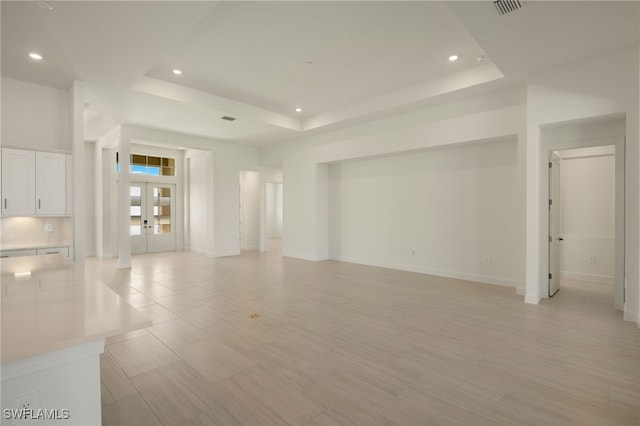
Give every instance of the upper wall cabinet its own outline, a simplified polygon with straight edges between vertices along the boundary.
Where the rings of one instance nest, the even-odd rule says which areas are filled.
[[[65,154],[2,148],[2,213],[6,215],[66,215],[66,180],[67,170],[66,165],[67,159]]]
[[[35,188],[36,202],[36,214],[45,215],[64,215],[66,212],[66,155],[62,154],[45,152],[36,152],[36,184]]]
[[[35,189],[35,151],[29,151],[3,148],[1,161],[2,165],[2,213],[13,215],[33,215],[35,211],[36,194]]]

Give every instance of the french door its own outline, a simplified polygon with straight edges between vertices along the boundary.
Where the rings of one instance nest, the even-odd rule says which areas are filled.
[[[132,254],[136,254],[169,251],[174,251],[176,247],[175,212],[175,185],[171,184],[147,183],[132,183],[130,190],[130,230]]]

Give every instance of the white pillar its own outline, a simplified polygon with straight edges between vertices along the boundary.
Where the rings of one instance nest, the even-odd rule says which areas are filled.
[[[119,167],[117,191],[117,233],[118,255],[118,268],[124,269],[131,268],[131,253],[130,230],[130,187],[131,183],[130,172],[130,138],[127,129],[123,127],[121,130],[118,146],[119,158]]]
[[[525,269],[526,273],[525,294],[525,302],[531,304],[536,304],[540,302],[541,298],[539,279],[539,262],[540,252],[539,241],[540,226],[539,203],[539,160],[540,130],[536,121],[532,118],[532,114],[528,109],[527,114],[526,155],[526,172],[526,219],[526,246],[525,250],[526,256]]]
[[[74,259],[76,263],[83,264],[85,255],[85,187],[84,183],[85,179],[84,138],[84,91],[83,83],[79,81],[73,81],[70,89],[71,111],[71,129],[73,162],[73,193],[66,196],[73,196]]]
[[[324,260],[328,259],[329,234],[328,225],[328,164],[316,164],[315,199],[316,221],[315,225],[316,235],[316,242],[315,246],[316,250],[315,256],[317,260]]]

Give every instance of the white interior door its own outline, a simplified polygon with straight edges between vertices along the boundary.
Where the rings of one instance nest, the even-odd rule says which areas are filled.
[[[560,288],[560,242],[564,239],[561,237],[560,220],[560,165],[561,163],[559,159],[552,158],[549,163],[549,293],[549,297],[553,296]]]
[[[133,183],[130,190],[130,231],[132,250],[132,254],[149,253],[175,250],[176,246],[175,213],[175,185],[169,184],[147,183]]]

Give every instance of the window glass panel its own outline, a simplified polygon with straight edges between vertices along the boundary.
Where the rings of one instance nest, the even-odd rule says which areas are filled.
[[[134,236],[137,235],[141,235],[141,229],[142,231],[141,222],[141,187],[132,186],[130,189],[130,235]]]
[[[168,158],[135,154],[130,154],[130,162],[131,160],[130,170],[131,174],[142,174],[154,176],[175,176],[175,158]],[[119,157],[116,151],[116,172],[119,172]]]
[[[147,167],[145,166],[136,165],[132,164],[130,168],[131,173],[136,174],[147,174]]]
[[[147,157],[142,155],[135,154],[131,154],[131,164],[134,165],[141,165],[146,166],[147,164]]]
[[[154,234],[167,234],[171,233],[171,189],[166,187],[155,187],[153,193],[154,211],[153,228]]]

